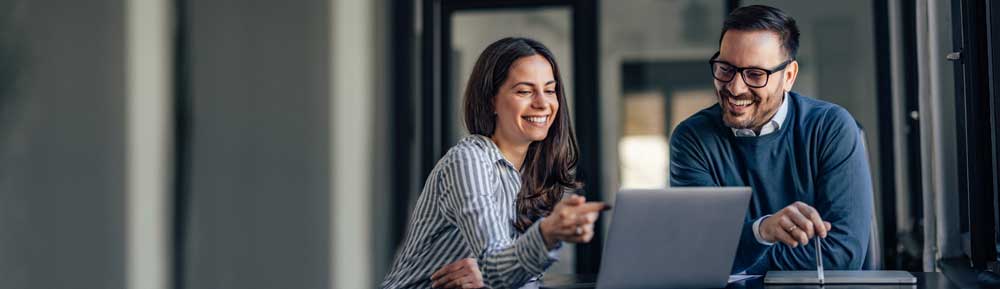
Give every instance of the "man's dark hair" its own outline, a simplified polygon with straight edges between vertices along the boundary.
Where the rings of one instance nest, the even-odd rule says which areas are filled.
[[[738,8],[731,12],[725,19],[720,37],[720,44],[727,30],[755,31],[764,30],[778,33],[783,48],[788,56],[792,59],[796,57],[799,44],[799,30],[794,19],[781,10],[773,7],[761,5],[753,5]]]

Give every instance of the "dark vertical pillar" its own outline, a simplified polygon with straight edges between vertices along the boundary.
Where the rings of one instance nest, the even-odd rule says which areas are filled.
[[[599,4],[597,0],[582,0],[574,2],[572,19],[575,79],[574,78],[576,103],[574,119],[581,155],[578,165],[578,178],[586,184],[584,190],[587,201],[602,201],[603,192],[603,172],[601,164],[602,149],[601,144],[601,113],[599,93],[599,56]],[[601,255],[603,244],[603,229],[596,225],[594,237],[590,243],[576,245],[576,272],[580,274],[595,274],[600,269]]]

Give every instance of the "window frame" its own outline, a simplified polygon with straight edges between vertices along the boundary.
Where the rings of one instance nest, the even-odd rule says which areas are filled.
[[[1000,18],[1000,5],[984,0],[953,0],[952,4],[954,37],[953,42],[955,54],[951,54],[955,63],[956,102],[959,144],[959,190],[961,201],[961,232],[969,234],[968,243],[971,269],[997,271],[997,225],[996,212],[1000,201],[996,196],[999,188],[1000,159],[997,154],[1000,150],[1000,57],[1000,32],[987,24],[997,25]]]

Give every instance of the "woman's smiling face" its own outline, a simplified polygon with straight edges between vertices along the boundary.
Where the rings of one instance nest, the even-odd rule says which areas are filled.
[[[559,109],[557,86],[551,64],[542,55],[533,55],[517,59],[511,66],[507,77],[494,99],[497,117],[495,136],[511,143],[529,143],[545,139]]]

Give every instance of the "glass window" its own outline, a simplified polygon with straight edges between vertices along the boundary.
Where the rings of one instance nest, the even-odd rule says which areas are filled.
[[[716,103],[712,79],[707,61],[717,49],[718,36],[725,13],[725,1],[704,1],[688,0],[680,1],[635,0],[631,1],[601,1],[601,74],[602,102],[606,131],[603,142],[611,153],[604,159],[608,165],[606,200],[613,200],[613,193],[622,188],[660,188],[668,186],[669,136],[676,125],[691,115]]]

